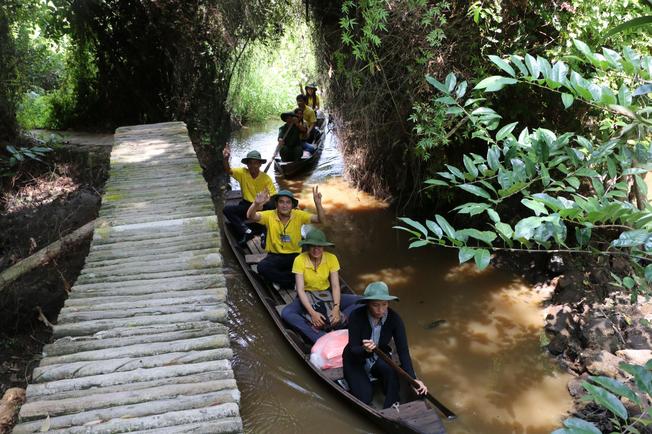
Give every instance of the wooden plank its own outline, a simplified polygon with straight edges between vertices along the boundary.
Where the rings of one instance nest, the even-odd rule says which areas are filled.
[[[256,254],[261,254],[266,253],[261,244],[261,240],[259,236],[255,236],[250,240],[246,242],[247,246],[251,252],[251,253]]]
[[[126,357],[58,364],[40,366],[34,370],[31,383],[38,383],[89,376],[131,371],[138,369],[177,365],[227,359],[232,359],[233,351],[229,348],[211,349],[173,352],[142,357]]]
[[[140,315],[128,318],[112,319],[104,319],[57,325],[54,326],[53,333],[54,337],[71,336],[81,336],[96,333],[100,331],[116,327],[128,327],[145,326],[178,322],[206,320],[216,322],[224,322],[227,317],[227,307],[223,305],[214,309],[198,312],[177,313],[156,315]]]
[[[94,409],[100,409],[140,403],[165,399],[171,399],[180,396],[196,395],[238,388],[233,378],[200,383],[182,384],[175,384],[143,389],[131,390],[109,393],[93,394],[89,395],[84,399],[72,398],[42,401],[33,401],[22,406],[20,413],[21,420],[26,421],[48,416],[53,417],[68,413],[78,413]]]
[[[102,387],[128,384],[133,382],[148,381],[165,378],[175,377],[200,373],[231,369],[231,363],[227,360],[213,361],[180,365],[167,366],[123,372],[54,381],[45,383],[28,385],[27,392],[28,400],[32,400],[36,397],[39,397],[56,394],[63,392],[84,389],[88,389],[94,387]]]
[[[228,328],[222,324],[216,323],[210,323],[210,325],[203,328],[162,333],[130,336],[114,338],[103,338],[72,340],[60,339],[51,344],[46,345],[43,350],[44,355],[50,357],[83,352],[105,349],[118,348],[142,344],[149,344],[157,342],[169,342],[182,341],[195,338],[219,335],[228,335]]]
[[[97,431],[93,423],[104,421],[129,421],[128,425],[134,427],[139,418],[154,416],[160,417],[180,411],[213,408],[229,403],[234,405],[236,410],[240,395],[237,390],[227,390],[198,395],[180,396],[173,399],[156,400],[144,403],[114,407],[55,417],[50,417],[48,421],[51,432],[82,433],[87,433],[89,425],[93,427],[91,432],[105,432],[110,433],[124,431],[124,427],[118,429],[114,426],[108,431]],[[15,434],[38,432],[43,427],[43,421],[33,421],[19,424],[14,431]],[[229,415],[234,416],[234,412],[230,410]]]
[[[267,255],[267,253],[258,253],[256,254],[251,254],[245,255],[245,261],[249,264],[257,264],[264,259]]]
[[[181,339],[170,342],[153,342],[141,343],[118,347],[86,351],[80,351],[69,354],[46,357],[41,361],[41,366],[56,364],[73,363],[82,361],[103,360],[114,358],[135,357],[141,357],[173,352],[193,351],[228,347],[229,343],[229,336],[225,334],[212,335],[200,337]]]
[[[160,378],[144,381],[133,381],[127,384],[121,384],[58,392],[56,395],[46,395],[38,396],[37,399],[42,400],[55,400],[73,398],[84,400],[89,395],[119,392],[127,390],[134,390],[162,386],[166,385],[199,383],[224,379],[234,379],[233,371],[227,370],[222,370],[220,371],[210,371],[193,374]]]

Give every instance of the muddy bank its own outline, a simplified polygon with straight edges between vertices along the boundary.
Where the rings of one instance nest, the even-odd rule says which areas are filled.
[[[593,422],[604,432],[610,432],[617,429],[609,412],[593,403],[581,400],[586,392],[580,383],[590,376],[605,376],[614,378],[635,388],[631,377],[619,368],[621,362],[643,365],[652,358],[652,330],[649,325],[652,320],[652,304],[643,294],[636,297],[622,285],[618,285],[611,273],[621,278],[634,274],[627,260],[618,258],[540,254],[536,255],[500,255],[495,261],[497,266],[515,272],[548,293],[548,299],[544,306],[545,328],[544,343],[549,351],[567,371],[575,377],[568,382],[568,391],[574,400],[574,416]],[[644,408],[651,405],[648,398],[643,397]],[[637,410],[632,406],[628,414],[637,415]],[[652,432],[646,428],[639,432]]]
[[[83,140],[74,143],[66,138],[64,143],[54,145],[54,151],[48,155],[47,163],[31,162],[21,167],[17,175],[5,183],[0,202],[0,225],[3,229],[0,235],[0,272],[96,218],[100,207],[102,189],[108,175],[110,147],[107,142],[110,135],[86,135]],[[50,338],[50,331],[46,323],[55,321],[71,287],[82,267],[90,244],[90,236],[85,242],[71,249],[48,264],[30,272],[11,284],[0,298],[0,395],[11,387],[25,387],[33,369],[37,365],[42,347]],[[95,145],[94,136],[101,144]]]

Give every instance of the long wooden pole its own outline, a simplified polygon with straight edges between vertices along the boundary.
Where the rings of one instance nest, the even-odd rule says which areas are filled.
[[[70,247],[80,243],[87,237],[93,233],[96,220],[93,220],[69,234],[54,242],[28,257],[18,262],[0,273],[0,293],[7,289],[10,283],[16,280],[24,274],[38,267],[47,263]]]
[[[410,385],[418,389],[420,386],[408,373],[399,366],[385,353],[377,347],[372,351],[375,353],[386,363],[392,368],[401,376],[408,381]],[[426,393],[426,398],[440,410],[448,420],[454,420],[457,416],[450,410],[441,403],[429,393]]]
[[[269,162],[266,166],[264,170],[265,174],[269,169],[270,167],[277,155],[280,149],[281,143],[280,145],[280,141],[277,145],[273,155]],[[282,138],[283,142],[287,136],[289,132],[294,126],[292,123],[289,127]]]

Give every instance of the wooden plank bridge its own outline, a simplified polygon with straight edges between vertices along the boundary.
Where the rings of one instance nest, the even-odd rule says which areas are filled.
[[[180,122],[118,128],[111,156],[111,175],[107,184],[89,255],[53,330],[54,342],[44,347],[42,359],[27,390],[27,403],[21,408],[19,424],[13,429],[15,434],[42,432],[59,433],[229,433],[243,431],[238,407],[240,395],[233,375],[228,335],[225,279],[222,270],[221,243],[215,211],[185,126]]]

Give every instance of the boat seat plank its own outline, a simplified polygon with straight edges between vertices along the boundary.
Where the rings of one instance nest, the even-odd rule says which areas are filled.
[[[251,254],[245,255],[245,260],[247,264],[257,264],[263,260],[267,255],[267,253],[257,253],[255,254]]]
[[[261,241],[260,237],[256,236],[255,237],[248,241],[247,242],[247,246],[253,255],[254,254],[261,254],[266,253],[264,249],[263,249],[261,245]]]
[[[230,190],[225,192],[225,200],[239,200],[242,198],[242,194],[240,190]]]
[[[286,304],[292,303],[294,300],[296,296],[296,291],[293,289],[279,289],[278,292],[281,297]]]
[[[441,421],[437,415],[434,409],[430,408],[423,400],[417,400],[402,404],[397,408],[389,408],[378,411],[382,416],[391,420],[399,420],[413,429],[421,433],[428,434],[445,434],[445,429]]]

